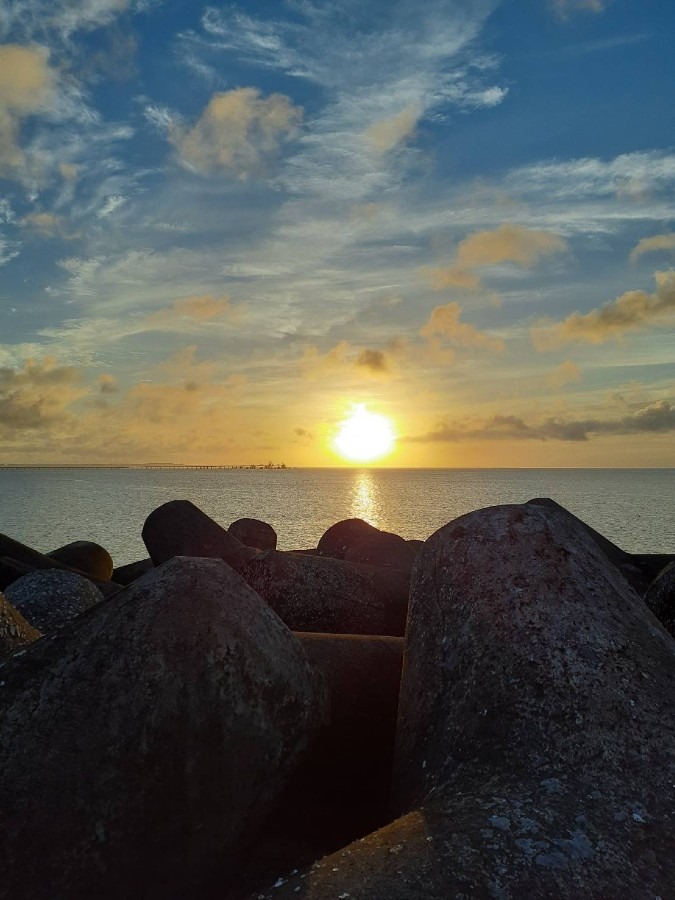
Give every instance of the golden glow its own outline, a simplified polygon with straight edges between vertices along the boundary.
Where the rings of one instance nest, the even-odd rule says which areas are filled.
[[[350,517],[362,519],[379,528],[379,510],[377,486],[375,479],[370,472],[355,472],[352,489]]]
[[[355,407],[350,417],[340,423],[338,434],[334,441],[334,446],[338,453],[348,460],[363,462],[371,461],[381,458],[393,450],[395,438],[392,423],[388,419],[381,415],[369,412],[362,403]]]

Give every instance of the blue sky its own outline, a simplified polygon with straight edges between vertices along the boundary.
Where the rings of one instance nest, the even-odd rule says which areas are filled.
[[[298,0],[205,5],[181,0],[11,0],[0,9],[0,461],[284,462],[294,465],[339,465],[330,445],[337,425],[357,402],[392,419],[400,440],[387,465],[675,466],[675,68],[672,51],[675,9],[667,0],[401,0],[369,3]]]

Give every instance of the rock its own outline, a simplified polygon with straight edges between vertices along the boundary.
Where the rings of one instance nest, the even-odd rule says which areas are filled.
[[[249,518],[241,518],[232,523],[228,529],[229,533],[235,536],[240,542],[246,546],[255,548],[261,550],[272,550],[276,549],[277,543],[277,535],[273,527],[265,522],[257,519]]]
[[[7,600],[0,592],[0,661],[5,659],[24,647],[41,637],[41,633],[30,625],[24,618]]]
[[[97,585],[106,597],[118,590],[119,586],[98,579],[87,573],[71,567],[60,561],[37,551],[5,535],[0,534],[0,590],[3,590],[20,577],[28,572],[43,569],[58,569],[64,571],[74,571],[84,576]]]
[[[107,550],[98,544],[90,541],[75,541],[47,553],[50,558],[102,581],[110,581],[113,571],[113,561]]]
[[[657,576],[648,589],[644,598],[646,604],[656,617],[671,635],[675,638],[675,563],[671,563]]]
[[[233,535],[224,529],[188,500],[176,500],[167,502],[152,512],[145,521],[142,531],[142,537],[154,565],[157,566],[176,556],[220,558],[237,571],[256,553],[253,549],[246,547]]]
[[[55,570],[38,570],[23,576],[6,588],[5,593],[6,597],[17,610],[36,628],[45,634],[65,626],[71,619],[103,600],[103,595],[91,581],[75,572]]]
[[[409,574],[420,549],[398,535],[380,530],[376,535],[372,535],[358,542],[347,549],[344,557],[345,561],[406,570]]]
[[[549,498],[535,498],[527,503],[541,506],[554,510],[562,511],[589,535],[602,550],[607,558],[618,568],[629,583],[640,596],[644,595],[651,582],[664,567],[675,559],[675,554],[632,554],[620,548],[579,518]]]
[[[336,559],[344,559],[347,551],[358,543],[375,536],[380,533],[378,529],[361,519],[357,518],[343,520],[329,527],[318,542],[317,549],[320,555]]]
[[[113,572],[113,580],[119,584],[125,586],[129,585],[153,569],[153,561],[148,558],[115,568]]]
[[[242,577],[262,596],[292,630],[349,634],[368,634],[403,635],[405,628],[409,580],[406,574],[397,571],[349,564],[344,561],[281,551],[265,551],[250,559],[241,570]]]
[[[129,588],[101,604],[52,637],[44,638],[0,667],[0,793],[3,798],[0,838],[3,854],[3,895],[14,900],[35,900],[140,897],[149,900],[201,896],[201,885],[217,872],[222,886],[238,850],[267,814],[318,727],[322,703],[316,676],[300,645],[270,610],[222,560],[177,558],[150,573]]]
[[[666,898],[675,886],[674,817],[675,720],[672,701],[675,684],[675,643],[589,536],[563,512],[528,504],[481,510],[450,523],[428,539],[413,572],[397,738],[393,804],[400,819],[314,865],[309,872],[287,878],[279,888],[258,893],[263,898],[430,900],[489,897],[576,900],[580,897]]]

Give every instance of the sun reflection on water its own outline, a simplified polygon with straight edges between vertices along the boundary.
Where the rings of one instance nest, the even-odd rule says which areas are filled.
[[[376,480],[370,472],[355,472],[352,486],[351,503],[351,517],[363,519],[378,528],[381,514]]]

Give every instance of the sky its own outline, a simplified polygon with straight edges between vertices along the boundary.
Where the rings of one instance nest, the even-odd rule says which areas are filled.
[[[390,420],[398,440],[381,465],[433,467],[675,466],[675,4],[668,0],[266,0],[210,5],[194,0],[6,0],[0,7],[0,463],[157,463],[343,465],[333,443],[337,428],[358,404]]]

